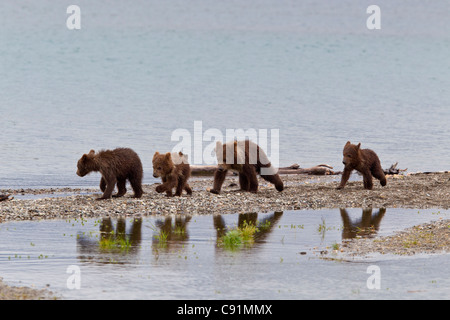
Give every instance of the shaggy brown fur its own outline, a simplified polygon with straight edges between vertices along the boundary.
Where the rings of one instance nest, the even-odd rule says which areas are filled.
[[[175,196],[181,196],[183,190],[185,190],[189,196],[192,194],[192,190],[186,181],[190,178],[191,171],[190,166],[187,161],[186,156],[181,152],[172,154],[169,152],[165,154],[160,154],[156,152],[153,157],[153,176],[156,178],[161,177],[163,183],[155,188],[158,193],[165,192],[168,197],[173,196],[172,189],[175,188]]]
[[[133,189],[135,198],[139,198],[143,195],[142,185],[143,171],[142,164],[139,157],[132,149],[126,148],[119,148],[112,150],[101,151],[96,154],[94,150],[90,150],[89,154],[84,154],[79,160],[77,164],[77,175],[82,177],[93,171],[99,172],[103,175],[100,181],[100,188],[104,195],[96,200],[108,199],[111,198],[112,193],[117,182],[118,193],[112,197],[122,197],[126,192],[126,180],[128,179]]]
[[[348,180],[352,171],[355,169],[363,175],[364,188],[370,190],[373,188],[372,176],[380,180],[382,186],[386,186],[386,178],[377,155],[375,152],[369,149],[360,149],[361,142],[357,145],[352,144],[348,140],[343,150],[343,163],[345,166],[340,185],[337,189],[342,189]]]
[[[216,144],[216,154],[219,164],[214,176],[214,186],[209,192],[219,194],[228,170],[232,170],[238,172],[239,176],[239,182],[241,190],[256,193],[258,189],[258,183],[257,174],[267,181],[273,184],[278,191],[282,191],[284,188],[283,183],[276,170],[271,165],[268,158],[262,149],[256,144],[248,140],[244,141],[234,141],[234,143],[222,144],[219,140]],[[261,169],[265,169],[266,173],[262,172]],[[227,155],[227,148],[228,150],[228,158]]]

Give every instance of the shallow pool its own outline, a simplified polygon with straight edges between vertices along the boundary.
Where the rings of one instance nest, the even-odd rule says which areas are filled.
[[[290,211],[261,214],[241,214],[131,218],[117,219],[82,219],[9,222],[0,224],[0,275],[7,284],[47,287],[57,295],[70,299],[369,299],[450,299],[450,280],[448,276],[450,255],[418,255],[411,257],[383,256],[367,259],[341,260],[338,255],[333,259],[333,250],[341,245],[343,237],[387,235],[410,226],[450,216],[449,210],[419,210],[386,208],[369,210],[355,209],[337,209]],[[248,224],[258,226],[253,231],[251,241],[235,246],[226,246],[223,240],[230,230]],[[369,287],[375,273],[367,273],[370,266],[377,266],[379,289]],[[323,259],[322,252],[328,252],[327,259]]]

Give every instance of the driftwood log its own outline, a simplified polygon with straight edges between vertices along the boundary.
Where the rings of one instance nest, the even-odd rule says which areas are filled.
[[[296,174],[317,175],[334,175],[341,174],[341,172],[339,171],[332,171],[333,167],[329,165],[325,164],[321,164],[308,168],[302,168],[297,164],[293,164],[292,166],[279,168],[278,173],[281,174]]]
[[[11,195],[0,195],[0,201],[3,201],[10,200],[9,196]]]
[[[338,175],[343,173],[340,171],[332,171],[333,167],[329,165],[325,164],[321,164],[308,168],[300,168],[299,164],[294,164],[288,167],[282,167],[278,169],[278,174],[294,174],[317,175]],[[191,165],[191,174],[194,176],[209,176],[214,175],[215,170],[217,169],[217,165]],[[384,173],[389,175],[400,174],[403,172],[407,171],[407,169],[401,169],[397,168],[398,162],[387,169],[383,169]],[[227,173],[230,175],[238,175],[230,171]]]
[[[321,164],[310,168],[300,168],[298,164],[294,164],[288,167],[283,167],[278,169],[278,174],[296,174],[319,175],[332,175],[341,174],[341,172],[337,172],[333,171],[333,167],[325,164]],[[217,165],[191,165],[191,174],[194,176],[207,176],[214,175],[215,170],[217,169]],[[233,175],[233,172],[229,171],[228,175]]]
[[[408,170],[406,169],[399,169],[397,168],[398,162],[394,163],[396,164],[391,165],[391,167],[383,170],[386,175],[390,175],[401,174],[399,173],[404,172]]]

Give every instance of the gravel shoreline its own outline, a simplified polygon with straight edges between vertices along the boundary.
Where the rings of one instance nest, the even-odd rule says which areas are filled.
[[[391,208],[396,207],[420,209],[431,208],[450,209],[450,173],[413,174],[388,176],[387,187],[382,187],[374,180],[374,190],[363,190],[362,181],[349,181],[344,190],[336,190],[341,176],[324,176],[282,175],[286,190],[282,192],[276,191],[273,186],[260,179],[260,188],[257,194],[238,191],[238,177],[227,177],[221,195],[210,194],[209,190],[212,186],[213,178],[192,178],[189,182],[193,190],[193,195],[169,198],[154,191],[157,184],[143,186],[145,194],[139,199],[131,198],[131,191],[121,198],[99,201],[94,201],[100,194],[99,189],[93,188],[79,189],[61,188],[14,190],[0,190],[0,194],[11,194],[12,200],[0,202],[0,222],[27,220],[79,218],[134,216],[184,214],[213,214],[284,211],[290,210],[337,208]],[[408,255],[421,252],[430,253],[450,252],[450,220],[442,220],[407,229],[389,237],[371,239],[367,238],[354,239],[343,244],[341,249],[345,254],[353,256],[366,256],[372,253],[390,253]],[[56,299],[48,290],[37,290],[32,288],[12,287],[5,285],[0,279],[0,299]],[[25,196],[33,199],[19,199]]]
[[[428,208],[437,208],[446,209],[450,208],[450,173],[432,173],[389,176],[387,187],[382,187],[376,182],[373,190],[364,190],[361,181],[352,181],[342,190],[337,190],[339,176],[319,176],[287,175],[282,177],[285,184],[285,191],[277,192],[272,186],[260,179],[260,188],[257,194],[239,191],[237,177],[229,177],[225,182],[225,186],[220,196],[207,192],[212,186],[212,177],[191,179],[190,184],[193,189],[193,196],[169,197],[155,192],[156,184],[143,186],[145,194],[139,199],[133,199],[130,191],[123,197],[100,201],[94,201],[99,195],[99,189],[77,189],[63,188],[16,190],[0,190],[0,194],[22,195],[34,195],[36,199],[16,199],[0,202],[0,222],[15,220],[26,220],[81,217],[85,218],[109,216],[114,217],[126,215],[141,216],[153,215],[186,214],[242,213],[255,212],[268,212],[290,210],[336,208],[398,207],[419,209]]]
[[[352,257],[368,257],[377,254],[414,255],[419,253],[434,254],[450,253],[450,219],[444,219],[419,225],[397,232],[393,235],[384,237],[377,237],[373,239],[369,238],[361,238],[353,239],[344,243],[342,247],[342,252],[346,255]]]
[[[2,278],[0,276],[0,300],[56,300],[60,298],[55,295],[50,291],[46,289],[37,289],[29,287],[23,287],[9,286],[2,282]]]

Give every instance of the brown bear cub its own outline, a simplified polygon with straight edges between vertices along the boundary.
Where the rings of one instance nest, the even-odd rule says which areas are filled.
[[[186,157],[182,152],[174,153],[159,154],[159,152],[155,152],[153,159],[153,176],[156,178],[161,177],[163,183],[155,188],[158,193],[166,192],[167,197],[173,196],[172,189],[175,188],[175,196],[181,196],[183,190],[185,190],[189,196],[192,194],[192,190],[187,182],[191,174],[191,169]]]
[[[139,157],[132,149],[126,148],[118,148],[113,150],[104,150],[100,151],[96,154],[94,150],[90,150],[89,154],[84,154],[79,160],[77,164],[77,175],[82,177],[93,171],[100,172],[102,176],[100,183],[100,188],[104,195],[96,200],[110,199],[116,183],[119,191],[112,197],[122,197],[126,192],[126,180],[128,179],[133,189],[135,198],[139,198],[143,195],[142,185],[143,171],[142,164]]]
[[[386,186],[386,178],[379,159],[376,153],[369,149],[360,149],[361,142],[357,145],[352,144],[348,140],[343,150],[343,163],[345,166],[342,176],[341,183],[337,189],[342,189],[348,180],[352,171],[355,169],[363,175],[364,188],[370,190],[373,188],[372,176],[380,180],[382,186]]]
[[[239,178],[240,190],[256,193],[258,190],[258,183],[257,174],[267,181],[273,184],[278,191],[282,191],[284,188],[283,183],[280,177],[277,173],[277,169],[273,167],[264,151],[256,144],[248,140],[243,141],[234,141],[234,143],[229,143],[223,144],[217,140],[215,150],[218,162],[218,166],[214,176],[214,185],[210,192],[215,194],[219,194],[228,170],[232,170],[238,172]]]

